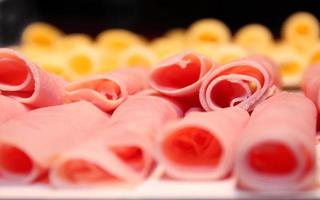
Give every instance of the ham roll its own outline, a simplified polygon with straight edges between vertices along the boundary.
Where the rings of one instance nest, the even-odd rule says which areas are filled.
[[[313,103],[307,98],[300,94],[282,92],[268,99],[257,107],[253,112],[239,143],[236,160],[236,173],[239,186],[244,188],[263,192],[265,191],[278,193],[304,189],[312,187],[314,183],[315,173],[315,149],[316,121],[317,111]]]
[[[247,58],[235,61],[221,66],[210,72],[201,85],[199,96],[201,104],[205,110],[209,111],[236,106],[244,109],[250,111],[259,103],[271,95],[275,90],[276,86],[280,86],[280,80],[276,66],[268,58],[260,56],[253,56]]]
[[[320,65],[313,65],[307,69],[303,77],[301,87],[305,95],[313,101],[316,105],[319,111],[320,109],[320,97],[319,99],[320,91]]]
[[[31,182],[46,173],[53,160],[68,149],[82,142],[95,134],[95,129],[106,123],[109,119],[108,115],[101,111],[89,102],[78,102],[76,103],[40,108],[23,115],[19,116],[0,125],[0,183],[16,183],[23,184]]]
[[[0,94],[0,124],[1,124],[6,121],[13,118],[25,113],[31,109],[19,102],[14,99],[4,96]]]
[[[165,173],[170,177],[178,179],[191,180],[205,180],[220,179],[229,175],[233,168],[236,143],[249,118],[248,112],[239,108],[229,108],[212,112],[191,112],[182,120],[175,122],[169,124],[159,136],[157,142],[157,158],[164,168]]]
[[[184,52],[177,55],[171,57],[157,65],[155,69],[151,72],[150,79],[150,83],[153,88],[158,91],[169,96],[178,97],[184,97],[195,96],[197,99],[200,86],[203,80],[206,75],[212,68],[214,64],[206,57],[202,55],[197,54],[193,52]]]
[[[74,187],[127,184],[137,184],[144,180],[150,173],[154,166],[154,139],[164,125],[169,121],[175,120],[181,116],[178,106],[166,99],[161,97],[155,96],[138,95],[134,97],[131,97],[117,108],[112,116],[108,125],[100,130],[97,137],[93,138],[82,145],[70,151],[63,154],[54,164],[50,172],[49,178],[52,185],[59,187]]]
[[[63,104],[63,89],[65,84],[64,80],[54,75],[49,74],[43,71],[34,64],[17,52],[13,50],[4,48],[0,48],[0,90],[2,93],[2,95],[8,96],[14,98],[22,103],[29,105],[33,107],[42,107]]]
[[[76,82],[71,83],[66,87],[65,102],[73,102],[77,101],[84,100],[88,101],[94,104],[101,109],[108,112],[112,111],[120,104],[130,95],[142,90],[148,88],[148,73],[145,69],[139,68],[130,68],[126,69],[121,69],[105,75],[95,75],[89,78]]]

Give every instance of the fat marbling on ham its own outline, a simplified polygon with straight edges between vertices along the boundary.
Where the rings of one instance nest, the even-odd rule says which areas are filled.
[[[40,108],[19,116],[0,125],[0,183],[16,183],[23,184],[32,182],[38,177],[47,171],[53,160],[73,146],[77,145],[92,136],[97,128],[104,124],[109,120],[109,116],[90,103],[83,101],[79,102],[42,108]]]
[[[306,189],[312,187],[314,183],[315,173],[315,151],[316,121],[317,111],[313,103],[303,95],[294,93],[283,92],[275,95],[259,105],[254,110],[238,145],[236,161],[236,173],[239,185],[244,188],[265,192],[289,192],[287,191]]]
[[[233,170],[236,145],[241,133],[249,119],[249,115],[247,111],[235,107],[216,111],[208,112],[192,112],[180,121],[169,123],[159,136],[157,142],[157,155],[158,161],[164,168],[165,173],[169,176],[173,178],[185,180],[211,180],[224,178]]]
[[[65,102],[73,102],[81,100],[85,100],[90,102],[94,104],[101,109],[107,112],[111,112],[125,100],[127,99],[129,95],[132,95],[144,89],[148,88],[148,76],[149,74],[147,70],[142,68],[128,68],[124,69],[120,69],[105,75],[95,75],[79,81],[71,83],[66,86]]]
[[[181,117],[181,112],[176,104],[168,99],[158,96],[151,96],[141,94],[129,98],[115,110],[110,120],[110,123],[100,130],[97,136],[80,146],[68,152],[65,152],[54,164],[50,171],[49,177],[51,184],[57,187],[79,187],[105,185],[130,184],[128,185],[139,183],[144,180],[150,173],[154,166],[154,143],[156,135],[158,135],[161,128],[168,122],[177,119]]]
[[[26,104],[33,107],[42,107],[47,106],[58,105],[63,103],[63,93],[65,82],[64,80],[56,76],[43,71],[33,63],[19,53],[13,50],[4,48],[0,48],[0,90],[3,95],[8,96],[14,98],[22,103]]]
[[[201,85],[199,97],[201,105],[205,110],[210,111],[235,106],[240,107],[249,111],[252,111],[255,106],[260,102],[264,100],[275,92],[276,86],[280,86],[280,79],[276,65],[272,61],[265,57],[261,56],[250,56],[252,57],[245,58],[231,62],[221,66],[210,72]]]

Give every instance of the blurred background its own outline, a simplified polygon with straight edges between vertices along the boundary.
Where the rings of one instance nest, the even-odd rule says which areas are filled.
[[[143,35],[150,39],[157,37],[161,35],[168,30],[175,27],[187,27],[193,22],[202,18],[212,17],[224,21],[230,28],[234,32],[243,25],[254,22],[263,24],[271,29],[275,37],[279,36],[281,26],[286,17],[297,11],[307,11],[320,18],[320,0],[292,0],[264,1],[208,0],[186,1],[160,0],[72,0],[65,1],[59,0],[51,1],[33,0],[0,0],[0,46],[16,44],[19,40],[21,32],[30,22],[39,21],[47,22],[56,26],[67,33],[83,32],[89,34],[94,37],[103,30],[110,28],[125,28]]]

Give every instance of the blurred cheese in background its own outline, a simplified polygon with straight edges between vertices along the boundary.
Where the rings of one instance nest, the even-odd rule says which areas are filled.
[[[132,32],[126,30],[120,29],[110,29],[112,30],[108,30],[104,31],[97,36],[97,45],[107,50],[111,50],[116,52],[120,52],[128,48],[132,45],[136,45],[139,44],[141,45],[145,43],[145,39],[140,36]]]
[[[62,33],[60,30],[53,26],[45,23],[38,22],[30,25],[26,27],[22,34],[21,41],[22,45],[35,46],[41,48],[53,48],[55,45],[56,41],[57,41],[62,37]]]
[[[138,45],[133,45],[128,48],[121,53],[119,57],[119,66],[124,67],[142,67],[151,68],[158,60],[157,56],[155,54],[151,49],[146,46]]]
[[[249,52],[244,48],[240,46],[233,44],[223,44],[225,45],[220,45],[217,49],[215,55],[213,59],[217,61],[220,64],[225,64],[234,60],[236,60],[245,57],[249,55]]]
[[[216,19],[203,19],[196,21],[186,28],[172,28],[159,37],[149,41],[140,35],[125,29],[110,29],[103,31],[93,40],[89,35],[80,33],[66,34],[50,24],[39,22],[31,24],[23,31],[20,45],[15,47],[44,69],[61,76],[68,80],[75,80],[94,73],[105,73],[120,67],[133,67],[137,66],[151,68],[159,61],[185,50],[194,50],[209,57],[220,65],[249,55],[262,54],[271,57],[278,65],[282,75],[283,82],[285,87],[298,87],[300,83],[303,72],[309,65],[320,62],[319,22],[316,17],[309,13],[299,12],[288,17],[283,24],[281,37],[275,40],[270,30],[261,24],[248,24],[236,31],[233,37],[227,25]]]
[[[93,45],[93,40],[89,35],[78,33],[74,33],[76,34],[72,34],[66,35],[58,40],[56,42],[54,46],[57,51],[68,51],[78,47],[85,46],[89,46]]]
[[[65,55],[61,58],[65,60],[66,67],[65,65],[65,71],[69,74],[71,80],[76,80],[76,79],[84,77],[91,74],[97,73],[99,70],[100,65],[99,60],[99,55],[96,49],[90,46],[80,46],[82,47],[75,48],[64,54]]]
[[[164,37],[160,37],[151,41],[150,46],[150,47],[155,53],[159,58],[159,59],[163,59],[171,56],[185,49],[185,42],[183,41],[179,38]]]
[[[249,24],[239,29],[236,33],[234,37],[234,42],[237,44],[254,52],[264,53],[270,49],[274,43],[272,34],[270,30],[266,27],[262,25],[258,24]]]
[[[231,33],[229,29],[226,24],[225,24],[221,21],[214,19],[203,19],[198,21],[197,21],[190,26],[186,34],[187,40],[189,44],[200,43],[217,44],[221,44],[229,42],[231,39]]]
[[[298,12],[288,17],[288,18],[284,23],[282,32],[282,36],[284,40],[297,49],[303,52],[308,50],[308,49],[313,47],[317,42],[319,39],[319,22],[317,18],[311,14],[310,13],[302,12]]]
[[[299,86],[300,83],[302,78],[303,73],[305,69],[308,65],[307,61],[304,56],[300,53],[293,47],[285,43],[280,43],[276,45],[275,45],[271,51],[271,56],[278,65],[280,69],[283,84],[288,87],[292,87]]]

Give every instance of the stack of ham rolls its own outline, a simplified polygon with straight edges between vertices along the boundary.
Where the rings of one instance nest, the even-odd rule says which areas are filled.
[[[317,115],[320,108],[320,66],[312,66],[305,75],[302,87],[305,94],[281,91],[281,83],[277,66],[268,58],[258,55],[244,58],[220,65],[203,55],[192,51],[185,51],[164,60],[149,70],[137,67],[131,68],[123,68],[104,74],[96,74],[75,82],[67,82],[57,76],[43,71],[21,54],[9,49],[0,49],[0,184],[31,184],[41,182],[57,188],[74,187],[84,187],[138,185],[151,178],[191,181],[216,181],[231,178],[236,179],[238,188],[251,191],[280,193],[313,189],[316,185],[316,175]]]

